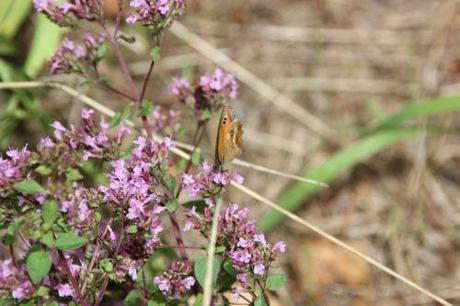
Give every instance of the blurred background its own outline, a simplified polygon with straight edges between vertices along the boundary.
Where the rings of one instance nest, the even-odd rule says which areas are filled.
[[[246,179],[245,185],[279,204],[428,289],[454,303],[460,303],[460,59],[460,5],[456,1],[412,0],[270,0],[199,1],[193,0],[180,21],[188,29],[216,48],[210,51],[202,44],[193,48],[189,45],[190,33],[177,26],[163,37],[160,63],[155,69],[146,97],[166,107],[176,107],[177,103],[168,93],[168,85],[173,75],[197,76],[216,67],[213,54],[225,54],[252,74],[251,78],[240,74],[240,95],[234,105],[236,113],[244,124],[244,152],[240,159],[286,172],[313,178],[330,184],[330,188],[322,188],[234,166]],[[288,246],[288,253],[281,260],[279,268],[289,274],[289,284],[272,297],[272,305],[435,305],[431,300],[315,234],[271,211],[260,203],[235,190],[229,190],[227,198],[250,207],[252,214],[273,241],[283,238]],[[95,86],[80,86],[82,80],[73,76],[49,76],[44,66],[63,36],[78,37],[75,33],[56,28],[33,12],[31,0],[2,0],[0,4],[0,77],[3,82],[37,79],[61,81],[115,110],[119,110],[128,102]],[[36,142],[39,137],[50,132],[48,125],[51,120],[77,121],[82,104],[59,90],[30,92],[1,90],[0,95],[0,149]],[[149,51],[153,44],[143,28],[122,28],[136,37],[136,44],[124,45],[131,72],[140,83],[149,66]],[[126,84],[114,59],[110,57],[101,64],[101,73],[110,77],[116,87],[125,88]],[[210,127],[202,147],[205,152],[212,152],[215,131]],[[106,0],[106,17],[114,19],[117,12],[117,0]],[[234,63],[225,63],[236,69]]]

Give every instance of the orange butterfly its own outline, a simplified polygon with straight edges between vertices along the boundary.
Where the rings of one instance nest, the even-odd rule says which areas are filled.
[[[215,156],[215,162],[216,166],[222,166],[223,164],[232,160],[242,152],[241,148],[243,143],[243,138],[242,140],[243,132],[242,125],[237,119],[233,117],[232,113],[232,109],[230,105],[224,105],[219,122],[216,141]]]

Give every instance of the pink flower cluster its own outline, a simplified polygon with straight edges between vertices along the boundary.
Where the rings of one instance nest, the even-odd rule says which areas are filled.
[[[157,178],[154,173],[157,168],[167,163],[168,150],[171,144],[169,140],[162,142],[148,141],[143,137],[138,137],[134,143],[138,146],[133,149],[133,155],[125,159],[119,159],[113,162],[111,172],[108,176],[110,182],[108,186],[100,186],[99,190],[102,194],[105,201],[111,204],[114,210],[124,213],[126,210],[126,217],[147,234],[148,238],[145,242],[146,248],[150,248],[159,243],[158,235],[163,229],[160,219],[160,215],[165,209],[164,205],[160,205],[167,196],[163,192],[158,183]]]
[[[100,19],[102,14],[102,0],[67,0],[63,1],[49,0],[34,0],[34,6],[37,11],[43,13],[53,22],[61,26],[73,26],[77,20],[95,21]]]
[[[178,76],[174,77],[173,78],[169,88],[171,94],[175,96],[179,101],[183,103],[187,103],[188,98],[192,96],[193,93],[192,88],[190,83],[186,78]]]
[[[218,67],[212,74],[207,74],[203,75],[200,79],[200,85],[205,95],[210,99],[215,99],[220,96],[230,99],[236,99],[238,92],[238,85],[235,78],[232,74],[228,74],[223,71]]]
[[[161,105],[156,105],[151,115],[152,117],[151,126],[154,132],[161,132],[165,135],[171,134],[173,132],[177,129],[177,126],[181,119],[181,113],[172,109],[170,109],[168,113],[163,112]]]
[[[169,24],[173,17],[181,13],[185,5],[185,0],[130,0],[130,6],[135,10],[130,13],[126,20],[128,23],[133,24],[139,22],[144,25],[150,25],[155,27],[159,26],[161,22]]]
[[[10,186],[24,179],[26,174],[26,168],[28,167],[28,163],[32,154],[27,148],[27,145],[21,150],[11,149],[6,152],[7,159],[0,155],[0,199],[7,194],[6,193],[10,188]]]
[[[25,264],[18,267],[14,266],[12,259],[8,259],[6,260],[0,261],[0,290],[5,289],[11,291],[13,298],[19,300],[23,300],[29,297],[35,290],[32,284],[27,276]]]
[[[189,263],[185,261],[177,261],[172,263],[170,267],[167,271],[163,272],[162,276],[157,276],[154,278],[154,282],[158,287],[162,293],[172,299],[180,299],[194,286],[195,282],[195,278],[189,275],[192,273],[192,269]]]
[[[91,220],[90,217],[95,213],[90,207],[90,203],[94,202],[97,196],[97,191],[93,189],[87,189],[81,186],[77,186],[73,193],[69,194],[67,198],[59,202],[60,211],[65,213],[67,222],[72,225],[79,229],[83,228],[89,224]]]
[[[214,169],[205,161],[199,166],[199,170],[198,174],[194,175],[184,173],[181,177],[181,183],[183,187],[188,193],[190,197],[194,197],[198,196],[205,197],[209,197],[215,195],[219,192],[221,188],[229,184],[233,181],[242,184],[244,180],[243,177],[236,172],[232,172],[225,170]]]
[[[243,287],[247,285],[247,276],[265,276],[271,264],[276,259],[276,254],[286,252],[286,246],[281,240],[273,245],[267,242],[263,233],[258,233],[256,227],[254,220],[249,220],[247,217],[249,210],[248,208],[239,209],[238,204],[232,204],[223,210],[219,217],[216,246],[225,246],[224,256],[231,258],[234,269],[238,272],[237,278]],[[203,215],[197,213],[196,208],[194,207],[187,212],[187,221],[185,225],[185,229],[196,229],[206,233],[211,228],[212,220],[212,213],[209,208],[205,208]]]
[[[70,125],[67,129],[57,120],[51,125],[54,129],[54,140],[48,137],[43,138],[39,143],[38,147],[39,159],[46,165],[52,169],[56,169],[59,174],[64,173],[68,167],[75,166],[88,159],[111,159],[118,154],[120,144],[123,137],[131,132],[122,123],[114,135],[109,133],[109,125],[103,121],[97,126],[93,118],[94,111],[90,109],[83,109],[81,115],[81,124],[77,126]]]
[[[232,74],[226,73],[218,67],[213,73],[207,73],[201,76],[200,79],[199,84],[193,88],[187,79],[178,76],[173,78],[169,88],[171,94],[177,98],[180,102],[185,104],[193,109],[196,116],[199,118],[203,110],[213,111],[230,100],[236,99],[238,92],[238,86],[235,78]]]
[[[98,61],[97,52],[101,45],[106,41],[106,37],[102,35],[95,36],[95,35],[88,33],[83,36],[83,45],[76,44],[75,42],[67,38],[64,38],[62,46],[59,48],[50,60],[49,65],[49,70],[51,74],[64,73],[70,73],[75,72],[80,73],[84,73],[88,66],[91,67]]]

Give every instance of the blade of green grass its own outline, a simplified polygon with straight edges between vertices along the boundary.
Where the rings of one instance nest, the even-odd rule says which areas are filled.
[[[349,145],[334,155],[323,164],[311,170],[303,172],[302,176],[306,177],[326,183],[330,182],[360,162],[365,160],[372,155],[396,143],[415,136],[420,130],[410,129],[399,129],[395,130],[382,131],[367,137]],[[276,201],[280,206],[291,211],[302,205],[306,199],[322,189],[318,186],[301,183],[295,183]],[[258,224],[258,228],[263,231],[270,231],[280,221],[285,217],[277,211],[271,211],[259,220],[261,220]]]
[[[28,15],[30,11],[32,3],[32,0],[0,0],[0,36],[4,37],[4,38],[9,40],[13,38],[16,34],[25,19]]]
[[[460,97],[456,96],[454,97],[438,97],[421,101],[411,104],[407,106],[402,110],[394,115],[387,118],[381,121],[377,128],[378,129],[386,129],[395,127],[406,121],[413,119],[417,117],[422,117],[431,116],[440,113],[444,113],[452,111],[460,110]]]
[[[36,29],[34,35],[33,41],[24,66],[24,70],[27,75],[32,78],[36,77],[41,70],[44,64],[53,54],[56,50],[58,46],[61,29],[56,25],[50,22],[45,16],[40,14],[36,16],[37,18]]]
[[[438,97],[425,100],[408,105],[401,111],[382,120],[373,133],[342,149],[321,165],[311,170],[304,171],[302,176],[306,177],[326,183],[330,182],[354,166],[358,163],[363,161],[372,155],[394,144],[415,136],[422,130],[433,132],[428,129],[396,129],[400,124],[418,117],[425,117],[441,113],[456,111],[460,110],[460,97]],[[282,207],[292,211],[300,206],[311,196],[320,190],[318,186],[296,183],[291,186],[277,201]],[[283,215],[275,211],[271,211],[259,222],[258,227],[264,231],[270,231],[277,223],[283,219]]]

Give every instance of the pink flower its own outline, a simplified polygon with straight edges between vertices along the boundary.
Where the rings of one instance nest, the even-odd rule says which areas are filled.
[[[182,281],[182,283],[187,290],[191,289],[191,288],[195,283],[195,278],[191,276],[187,277]]]
[[[220,68],[217,68],[213,74],[206,74],[201,77],[200,81],[200,85],[202,89],[209,99],[214,99],[218,97],[216,96],[221,96],[227,99],[231,99],[232,100],[236,98],[238,91],[238,85],[233,75],[224,73]]]
[[[245,284],[247,281],[247,277],[245,273],[238,273],[236,277],[239,282]]]
[[[285,253],[286,251],[286,246],[284,242],[282,241],[278,241],[278,243],[277,241],[273,247],[273,250],[276,251],[280,252],[281,253]]]
[[[268,246],[267,245],[267,243],[265,237],[263,233],[259,234],[254,235],[254,241],[259,242],[260,242],[260,244],[264,247]]]
[[[254,268],[254,274],[259,275],[264,275],[265,271],[265,266],[263,264],[259,263],[260,264],[256,264]]]
[[[73,297],[74,295],[74,291],[72,287],[67,283],[57,284],[56,288],[60,297],[66,297],[68,296]]]

